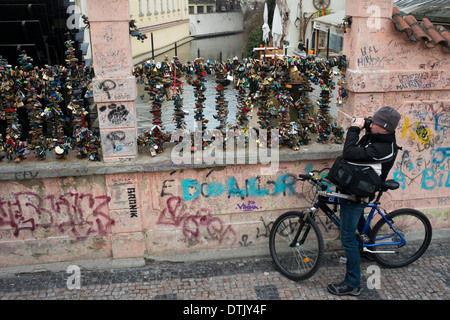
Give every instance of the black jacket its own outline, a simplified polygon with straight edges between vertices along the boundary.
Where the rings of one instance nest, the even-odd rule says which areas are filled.
[[[351,126],[348,130],[343,151],[343,158],[349,162],[357,164],[371,164],[379,174],[383,181],[385,181],[389,172],[393,165],[398,152],[398,147],[396,143],[395,133],[383,134],[374,134],[372,133],[364,135],[359,141],[359,137],[361,129],[355,126]]]

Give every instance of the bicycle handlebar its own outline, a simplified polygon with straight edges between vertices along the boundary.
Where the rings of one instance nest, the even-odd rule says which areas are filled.
[[[322,179],[320,179],[314,178],[314,174],[311,172],[307,173],[309,174],[299,174],[299,179],[302,181],[309,181],[317,186],[323,191],[324,191],[328,188],[326,184],[324,184]]]
[[[353,195],[348,196],[344,194],[346,196],[336,196],[336,194],[328,194],[324,193],[328,188],[327,181],[320,178],[314,178],[314,172],[309,172],[306,174],[299,174],[299,180],[303,181],[307,181],[319,189],[319,194],[323,196],[329,196],[345,198],[354,201],[361,201],[368,197],[357,197]],[[375,203],[380,203],[380,199],[384,191],[391,190],[395,190],[399,188],[399,184],[394,180],[386,180],[383,184],[383,186],[378,190],[378,194],[374,202]]]
[[[301,181],[310,180],[312,177],[312,175],[310,174],[299,174],[299,177]]]

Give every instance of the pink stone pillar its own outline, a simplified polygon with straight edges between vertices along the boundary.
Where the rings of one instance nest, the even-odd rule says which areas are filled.
[[[132,58],[131,41],[129,31],[129,23],[130,17],[128,0],[87,0],[88,14],[91,32],[91,42],[95,77],[93,81],[93,89],[94,99],[97,104],[100,132],[102,144],[103,160],[109,162],[133,160],[137,157],[137,134],[136,103],[137,91],[135,79],[132,73]]]
[[[390,69],[384,62],[388,60],[387,44],[392,33],[393,23],[391,19],[393,4],[393,0],[347,0],[346,5],[346,15],[352,17],[351,27],[347,29],[344,38],[344,45],[343,52],[347,57],[349,63],[346,75],[347,83],[346,89],[349,95],[340,109],[338,115],[339,121],[345,126],[349,123],[351,118],[372,115],[384,102],[384,92],[386,92],[386,81],[389,79]]]

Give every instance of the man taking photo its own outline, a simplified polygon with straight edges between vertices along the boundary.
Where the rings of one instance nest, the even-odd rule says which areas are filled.
[[[393,165],[397,154],[398,148],[396,143],[395,130],[401,118],[400,114],[392,107],[386,106],[381,108],[374,114],[372,118],[356,118],[348,130],[343,150],[343,159],[350,163],[357,165],[370,165],[381,178],[384,182],[389,172]],[[346,275],[344,281],[340,283],[328,285],[328,291],[336,295],[351,295],[355,296],[360,295],[361,291],[360,274],[360,255],[358,243],[355,236],[357,228],[362,228],[365,222],[364,213],[365,204],[342,199],[340,201],[340,225],[341,241],[344,248],[347,260],[346,263]],[[360,140],[359,136],[363,128],[367,132]],[[345,194],[345,189],[341,191]]]

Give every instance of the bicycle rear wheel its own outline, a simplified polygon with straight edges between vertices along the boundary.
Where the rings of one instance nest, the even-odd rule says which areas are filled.
[[[290,211],[283,214],[276,219],[271,229],[269,241],[270,252],[273,260],[279,271],[287,278],[296,281],[304,280],[314,275],[319,268],[322,262],[324,250],[324,244],[322,235],[317,225],[311,217],[305,215],[305,213],[297,211]]]
[[[386,217],[401,236],[406,240],[406,244],[402,245],[392,245],[388,244],[372,247],[373,251],[394,251],[394,253],[374,253],[374,259],[383,266],[391,268],[396,268],[403,267],[415,261],[423,255],[427,249],[431,241],[432,235],[432,227],[427,217],[421,212],[414,209],[400,209],[389,213]],[[385,219],[381,219],[373,228],[370,239],[372,243],[376,243],[399,242],[401,239],[388,224]]]

